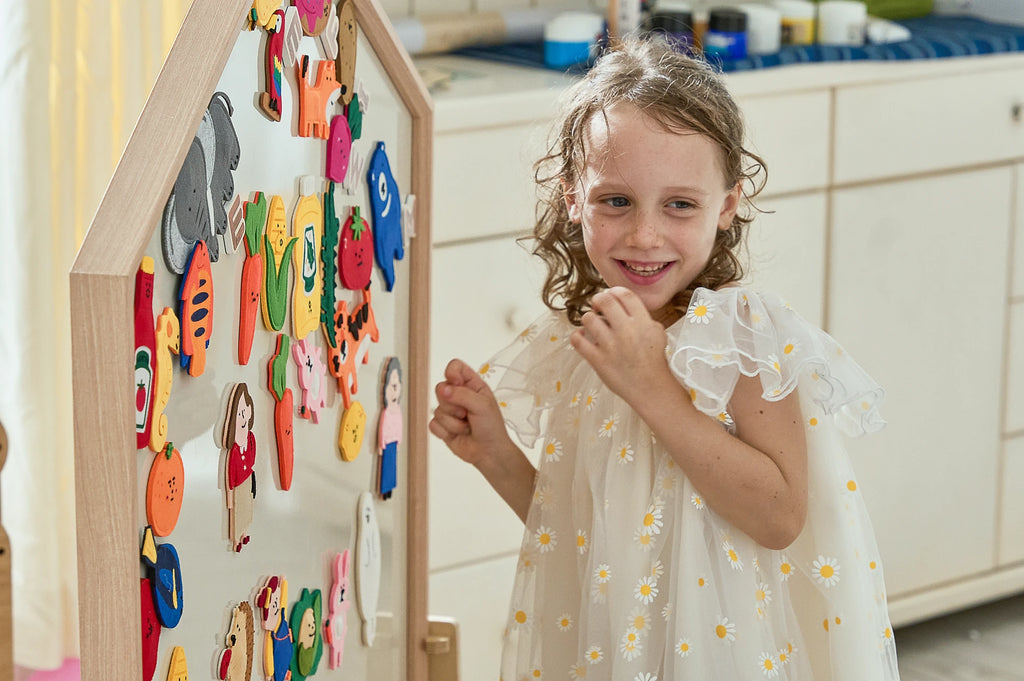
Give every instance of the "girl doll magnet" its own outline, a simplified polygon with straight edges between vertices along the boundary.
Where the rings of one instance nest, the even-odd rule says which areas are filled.
[[[382,406],[378,427],[378,452],[379,456],[378,479],[378,489],[381,499],[390,499],[397,484],[397,455],[403,432],[403,416],[401,407],[402,381],[401,366],[398,357],[389,357],[385,364],[382,385]]]
[[[228,400],[226,416],[222,433],[221,444],[228,452],[225,463],[225,491],[228,514],[228,533],[236,553],[250,540],[247,530],[252,521],[256,488],[254,466],[257,452],[255,438],[252,431],[254,416],[254,403],[245,383],[237,383],[233,388]]]
[[[288,583],[285,575],[274,575],[268,578],[257,594],[256,601],[262,628],[264,632],[263,656],[264,676],[269,681],[285,681],[289,676],[289,670],[293,654],[293,639],[286,615],[288,592]]]

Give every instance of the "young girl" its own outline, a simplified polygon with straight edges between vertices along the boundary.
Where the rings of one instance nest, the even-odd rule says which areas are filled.
[[[512,598],[501,671],[504,681],[539,678],[637,681],[763,679],[876,681],[899,678],[879,558],[869,520],[840,437],[875,431],[883,424],[876,410],[883,392],[829,335],[805,322],[781,299],[738,286],[741,272],[736,253],[747,222],[740,208],[759,191],[760,160],[744,148],[741,116],[718,76],[706,65],[651,43],[630,43],[608,52],[571,92],[556,141],[545,161],[556,164],[549,180],[539,180],[550,192],[535,230],[536,251],[549,265],[543,299],[552,310],[478,372],[454,359],[436,390],[439,403],[429,428],[461,458],[475,465],[526,525]],[[506,424],[528,448],[541,438],[539,471],[511,440]],[[501,376],[493,390],[482,379]]]

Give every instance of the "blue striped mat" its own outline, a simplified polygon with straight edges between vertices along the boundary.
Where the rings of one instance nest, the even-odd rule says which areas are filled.
[[[932,59],[1020,51],[1024,51],[1024,26],[997,24],[969,17],[929,16],[898,22],[911,31],[912,36],[910,40],[882,45],[869,45],[862,47],[812,46],[787,46],[775,54],[752,57],[740,60],[721,60],[719,66],[725,72],[742,71],[801,63],[844,61]],[[466,48],[452,52],[455,54],[525,66],[544,68],[542,42],[488,47]],[[569,72],[584,72],[588,66],[580,65]]]

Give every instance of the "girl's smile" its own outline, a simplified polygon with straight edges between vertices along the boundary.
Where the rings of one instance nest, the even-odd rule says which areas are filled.
[[[575,187],[566,190],[566,202],[571,220],[581,223],[587,255],[608,287],[625,286],[641,297],[647,310],[660,318],[677,293],[687,288],[702,271],[711,254],[717,231],[728,229],[739,205],[741,186],[726,187],[717,145],[706,136],[693,132],[669,130],[630,103],[618,103],[591,119],[586,141],[587,162]]]

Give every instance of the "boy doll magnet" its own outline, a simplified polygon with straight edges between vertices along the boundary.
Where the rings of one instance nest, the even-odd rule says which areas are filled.
[[[384,276],[387,290],[392,291],[395,282],[394,261],[403,259],[404,255],[401,220],[402,208],[398,186],[393,176],[383,142],[378,142],[371,158],[367,179],[369,187],[373,225],[375,257]]]
[[[221,440],[222,445],[227,451],[224,475],[229,537],[236,552],[240,552],[243,546],[249,542],[248,528],[252,520],[257,487],[254,466],[257,452],[255,438],[252,430],[254,418],[254,403],[245,383],[237,383],[233,388],[229,397]]]
[[[284,575],[275,575],[268,578],[257,594],[256,601],[262,628],[264,632],[263,643],[263,656],[264,676],[269,681],[285,681],[290,677],[289,670],[293,654],[293,639],[286,615],[288,595],[288,581]]]
[[[390,499],[397,484],[397,455],[403,432],[403,417],[401,407],[402,383],[401,366],[398,357],[391,357],[386,360],[382,384],[382,407],[378,428],[378,452],[379,456],[378,483],[379,493],[382,499]]]

